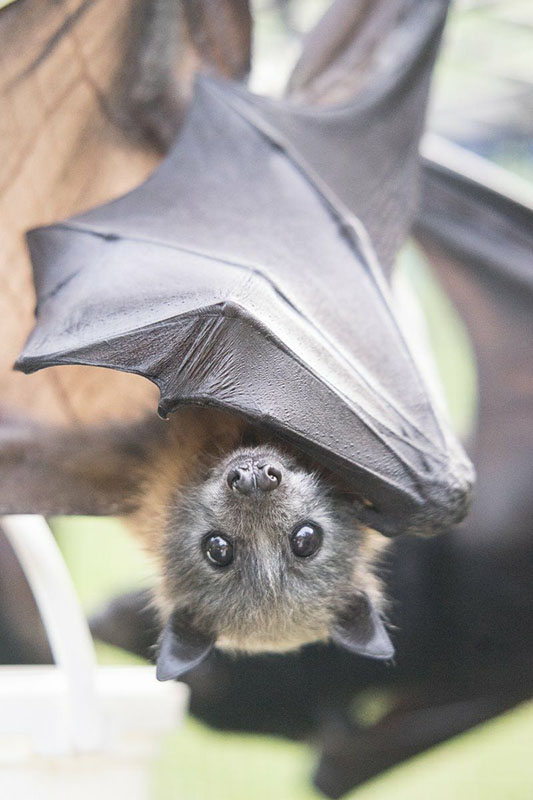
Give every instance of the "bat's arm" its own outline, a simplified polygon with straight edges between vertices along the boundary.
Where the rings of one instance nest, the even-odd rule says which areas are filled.
[[[131,425],[117,424],[98,427],[52,427],[25,420],[7,419],[0,415],[0,514],[38,513],[47,516],[61,514],[120,514],[133,510],[134,498],[141,472],[161,425],[155,418]]]

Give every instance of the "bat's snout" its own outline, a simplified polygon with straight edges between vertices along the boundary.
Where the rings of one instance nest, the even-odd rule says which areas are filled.
[[[260,495],[270,492],[279,487],[282,477],[282,472],[279,464],[273,462],[269,459],[263,459],[256,457],[242,460],[228,470],[226,479],[228,487],[235,493],[246,496],[253,494]]]

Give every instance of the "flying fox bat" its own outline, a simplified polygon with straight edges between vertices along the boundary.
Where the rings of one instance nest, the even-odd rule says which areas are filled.
[[[28,233],[37,295],[37,325],[17,363],[27,373],[52,365],[87,364],[145,375],[160,388],[159,414],[173,417],[148,471],[139,478],[143,532],[162,566],[160,606],[167,620],[159,658],[161,678],[174,677],[206,655],[215,642],[245,649],[292,647],[328,635],[358,652],[387,659],[392,653],[381,618],[382,606],[370,569],[378,545],[369,545],[370,531],[435,533],[465,516],[473,473],[419,373],[396,320],[385,276],[413,215],[419,142],[429,77],[446,12],[445,2],[405,4],[389,59],[376,59],[377,67],[351,102],[334,108],[308,110],[260,98],[233,84],[199,77],[190,112],[173,148],[151,178],[124,197],[55,225]]]

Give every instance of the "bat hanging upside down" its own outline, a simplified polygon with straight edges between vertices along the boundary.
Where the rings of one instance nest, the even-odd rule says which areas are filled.
[[[37,279],[37,320],[16,367],[29,373],[53,365],[80,364],[121,370],[147,377],[159,387],[159,413],[172,413],[160,447],[154,447],[141,483],[134,523],[159,565],[158,605],[164,630],[159,643],[158,676],[173,679],[202,660],[214,645],[249,651],[294,649],[308,642],[330,638],[363,655],[389,660],[394,652],[382,621],[383,601],[373,567],[385,540],[362,522],[385,533],[438,532],[464,517],[473,478],[471,465],[438,412],[397,322],[385,277],[359,221],[328,181],[329,161],[307,164],[310,153],[323,152],[331,116],[285,118],[285,107],[279,109],[233,84],[199,77],[186,120],[170,153],[146,182],[124,196],[58,224],[34,229],[26,235]],[[373,136],[368,157],[386,163],[393,183],[378,186],[383,197],[412,196],[405,169],[421,124],[410,99],[404,148],[386,137],[375,152]],[[346,168],[335,166],[360,198],[366,191],[355,165],[367,163],[367,150],[351,132],[359,127],[360,102],[356,100],[352,113],[338,112],[339,127],[360,150],[345,149]],[[349,493],[327,472],[261,431],[264,421],[351,481]],[[400,98],[425,90],[427,63],[407,94],[400,81]],[[443,19],[441,12],[425,32],[432,43]],[[397,116],[380,124],[380,130],[397,130]],[[100,486],[116,504],[121,492]],[[232,409],[241,418],[210,409],[214,406]],[[380,114],[384,105],[381,92],[375,94]],[[371,508],[350,490],[372,499]],[[396,202],[398,213],[412,203]],[[368,196],[377,196],[373,177]]]
[[[417,194],[418,140],[422,129],[430,73],[446,14],[446,0],[411,4],[382,39],[368,75],[358,77],[353,95],[327,109],[264,98],[235,83],[198,75],[185,119],[167,155],[147,180],[118,198],[111,171],[96,192],[116,198],[73,217],[27,231],[37,297],[35,327],[15,365],[25,373],[70,364],[109,368],[144,376],[158,386],[160,414],[174,412],[164,434],[157,434],[139,484],[132,521],[159,565],[160,582],[156,594],[163,630],[159,644],[158,676],[170,680],[196,665],[215,646],[248,651],[294,649],[308,642],[330,638],[359,654],[388,660],[394,654],[382,618],[385,604],[373,568],[386,540],[362,521],[386,533],[439,532],[465,515],[473,479],[472,467],[435,405],[400,328],[386,281],[397,251],[410,228]],[[75,433],[58,434],[45,470],[47,434],[40,445],[21,440],[23,457],[14,456],[13,435],[8,434],[0,505],[2,513],[114,513],[119,510],[131,473],[117,468],[111,482],[98,477],[96,492],[84,495],[92,470],[64,482],[73,460],[88,458],[96,447],[92,432],[74,451]],[[327,471],[258,429],[264,421],[341,472],[371,505],[347,491]],[[170,132],[159,93],[147,103],[145,89],[139,118],[159,119]],[[111,473],[119,460],[111,439],[97,474]],[[175,56],[160,71],[173,97]],[[144,61],[150,44],[161,54],[160,38],[151,36],[136,49]],[[185,407],[188,402],[233,409],[241,418],[205,408]],[[155,26],[155,3],[146,31],[167,31],[167,17]],[[138,72],[117,60],[117,77]],[[56,212],[44,209],[30,216],[31,224]],[[145,86],[153,86],[153,57]],[[258,420],[252,437],[247,420]]]
[[[341,491],[298,455],[236,416],[220,411],[189,407],[170,416],[163,441],[154,454],[142,478],[137,511],[130,520],[159,566],[160,582],[155,598],[164,628],[159,645],[157,673],[160,680],[173,679],[202,661],[214,646],[243,651],[277,651],[293,649],[309,642],[330,638],[353,652],[380,659],[390,659],[394,651],[382,621],[383,601],[373,566],[387,539],[357,522],[357,501]]]

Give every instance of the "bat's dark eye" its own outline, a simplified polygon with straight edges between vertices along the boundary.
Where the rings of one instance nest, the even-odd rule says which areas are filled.
[[[224,567],[229,565],[233,560],[233,546],[230,540],[216,532],[212,532],[205,537],[202,544],[202,548],[205,556],[209,562],[216,566]]]
[[[322,529],[316,523],[306,522],[296,527],[293,531],[290,537],[291,548],[294,554],[301,558],[306,558],[315,554],[321,546],[323,535]]]

